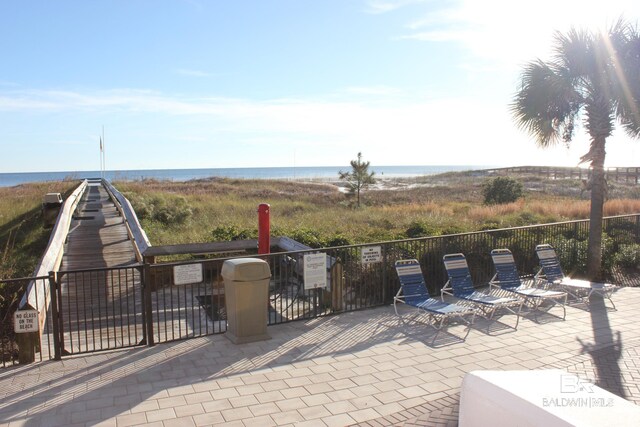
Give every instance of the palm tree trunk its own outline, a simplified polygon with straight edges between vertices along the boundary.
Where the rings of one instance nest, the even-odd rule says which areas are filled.
[[[599,281],[603,279],[602,262],[602,248],[603,208],[606,190],[606,185],[604,168],[605,152],[605,138],[600,137],[592,142],[592,153],[593,155],[591,164],[592,170],[592,181],[589,232],[587,260],[587,275],[590,280]]]

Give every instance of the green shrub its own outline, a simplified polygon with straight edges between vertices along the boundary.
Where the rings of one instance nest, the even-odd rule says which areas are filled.
[[[465,233],[470,230],[465,229],[463,226],[455,224],[448,224],[442,228],[441,233],[442,235],[446,235],[457,234]]]
[[[614,264],[621,267],[628,268],[636,268],[640,267],[640,244],[624,244],[619,246],[618,250],[614,256]]]
[[[484,204],[502,204],[514,202],[523,196],[523,188],[522,184],[513,178],[505,177],[497,177],[487,182],[483,187]]]
[[[192,217],[193,211],[189,205],[185,197],[177,196],[161,195],[163,196],[140,197],[131,199],[132,206],[138,218],[142,221],[146,219],[159,222],[165,225],[169,225],[184,224]]]
[[[354,243],[348,237],[341,234],[336,234],[328,240],[327,245],[327,246],[331,247],[338,246],[346,246],[351,245]]]
[[[496,221],[492,220],[488,220],[479,226],[479,231],[483,231],[499,229],[502,228],[501,224]]]
[[[406,232],[407,237],[411,238],[415,238],[433,236],[439,234],[437,229],[433,226],[422,221],[413,221],[410,225]]]
[[[230,225],[226,226],[218,226],[212,230],[211,234],[211,238],[215,241],[227,241],[246,240],[258,237],[257,236],[257,230],[246,229],[242,229],[235,225]]]
[[[290,237],[300,243],[304,244],[313,248],[318,248],[326,246],[318,231],[306,228],[299,228],[292,231]]]
[[[190,218],[193,213],[185,198],[177,196],[168,201],[165,199],[159,199],[160,203],[156,205],[153,215],[154,219],[166,225],[177,224],[183,224]]]

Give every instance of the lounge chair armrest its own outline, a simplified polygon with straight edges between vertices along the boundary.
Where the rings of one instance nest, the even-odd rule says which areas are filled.
[[[441,299],[444,303],[444,296],[445,294],[451,296],[453,296],[453,290],[450,279],[449,281],[448,279],[447,281],[441,290]]]
[[[441,295],[441,299],[444,303],[444,296],[446,295],[453,296],[453,292],[450,289],[444,288],[440,291]]]
[[[490,291],[495,288],[500,289],[501,289],[500,282],[498,281],[490,281],[489,284],[489,289]]]
[[[406,303],[404,299],[406,297],[402,296],[394,296],[394,304],[398,302],[402,303]]]

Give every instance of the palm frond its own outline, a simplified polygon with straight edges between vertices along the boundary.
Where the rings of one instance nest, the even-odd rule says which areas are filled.
[[[612,30],[612,44],[616,44],[616,66],[617,74],[614,80],[617,86],[617,92],[616,117],[618,117],[622,126],[628,135],[634,138],[640,138],[640,34],[635,26],[622,23],[618,23],[616,27],[617,31]]]
[[[592,53],[594,40],[593,36],[584,30],[579,30],[575,28],[571,28],[567,34],[556,32],[554,38],[554,62],[567,71],[568,75],[571,79],[579,80],[583,79],[587,76],[592,75],[597,66],[594,56]]]
[[[539,60],[526,65],[521,77],[521,86],[515,97],[514,102],[511,106],[511,111],[519,127],[535,137],[541,146],[547,146],[558,142],[571,140],[575,121],[583,102],[580,92],[576,90],[573,79],[569,72],[556,64],[549,64]]]

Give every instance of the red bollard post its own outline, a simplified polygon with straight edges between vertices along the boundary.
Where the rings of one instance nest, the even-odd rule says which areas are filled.
[[[258,254],[270,254],[270,204],[263,203],[258,206]]]

